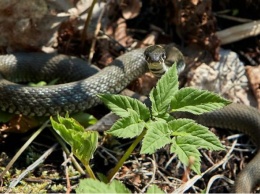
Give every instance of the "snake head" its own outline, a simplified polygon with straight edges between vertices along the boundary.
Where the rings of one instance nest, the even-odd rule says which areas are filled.
[[[144,53],[146,61],[149,63],[157,62],[160,63],[164,62],[164,61],[166,58],[166,52],[164,48],[160,45],[155,45],[151,46],[147,47],[147,48]]]
[[[149,46],[144,52],[145,59],[147,62],[149,70],[157,77],[160,78],[176,61],[178,73],[180,73],[184,68],[185,67],[184,58],[182,54],[177,48],[172,45],[174,44],[170,44],[165,46],[157,45]]]

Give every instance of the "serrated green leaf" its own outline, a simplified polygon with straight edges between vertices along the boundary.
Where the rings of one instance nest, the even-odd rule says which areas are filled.
[[[173,139],[171,147],[171,151],[172,153],[176,153],[179,159],[185,166],[189,166],[190,165],[192,170],[193,170],[198,174],[200,174],[200,161],[201,161],[200,157],[201,155],[196,147],[197,146],[195,146],[188,144],[177,137]],[[194,159],[191,164],[191,158],[195,158]]]
[[[100,94],[98,95],[105,105],[109,107],[114,113],[121,117],[128,117],[129,115],[129,111],[128,113],[127,109],[132,109],[136,111],[141,119],[144,120],[146,120],[150,118],[150,112],[148,108],[141,102],[135,99],[126,96],[118,95],[104,94]]]
[[[145,124],[145,122],[144,121],[139,119],[139,115],[134,110],[130,109],[128,109],[129,115],[128,117],[124,117],[118,120],[107,132],[108,133],[121,138],[132,138],[137,136],[140,135],[144,128]]]
[[[71,146],[73,154],[85,165],[88,165],[90,160],[93,156],[98,144],[98,133],[94,131],[87,131],[82,134],[83,133],[76,133],[74,136],[73,134],[74,142]]]
[[[168,108],[172,98],[177,91],[179,86],[177,73],[176,64],[173,65],[173,66],[169,68],[169,69],[161,78],[158,82],[156,87],[152,89],[152,91],[150,93],[150,99],[152,103],[152,115],[155,116],[161,115],[165,114]]]
[[[65,128],[74,130],[75,131],[83,132],[85,131],[83,127],[74,119],[72,118],[67,117],[69,116],[63,117],[62,117],[58,115],[57,118],[60,124],[63,125],[64,125]]]
[[[68,129],[62,124],[56,121],[51,117],[50,119],[51,121],[52,126],[55,130],[64,140],[66,142],[70,145],[73,143],[72,138],[73,140],[72,135],[72,134],[68,132]]]
[[[156,122],[147,123],[146,127],[148,128],[147,132],[144,137],[141,150],[141,154],[147,154],[145,153],[152,154],[156,151],[156,150],[161,148],[172,141],[170,137],[171,131],[170,131],[166,122],[158,121],[154,121]]]
[[[192,146],[196,146],[196,148],[204,148],[212,150],[221,150],[224,148],[223,146],[218,139],[213,133],[208,130],[208,128],[203,126],[196,123],[192,120],[188,119],[178,119],[176,120],[170,121],[168,124],[169,128],[172,132],[173,137],[174,136],[178,136],[177,139],[191,145]]]
[[[204,90],[199,90],[194,88],[186,87],[188,88],[183,88],[178,91],[174,96],[172,99],[171,103],[171,107],[172,111],[190,112],[191,113],[196,114],[200,114],[218,109],[223,107],[226,105],[231,103],[231,102],[225,99],[214,93]]]
[[[125,187],[126,186],[119,181],[115,180],[113,180],[110,184],[106,184],[97,180],[92,179],[88,178],[90,179],[81,179],[79,185],[76,189],[76,193],[131,193],[130,190]]]
[[[52,126],[57,133],[62,137],[62,139],[70,145],[72,149],[73,154],[84,164],[88,164],[90,159],[92,158],[93,154],[96,149],[98,141],[98,133],[95,131],[85,131],[83,127],[75,120],[71,118],[66,118],[58,116],[58,118],[57,116],[58,122],[53,119],[52,117],[50,118],[52,125]]]
[[[162,194],[166,193],[164,192],[156,185],[150,185],[152,186],[148,186],[150,187],[148,188],[146,193],[152,194],[150,193],[158,194]]]

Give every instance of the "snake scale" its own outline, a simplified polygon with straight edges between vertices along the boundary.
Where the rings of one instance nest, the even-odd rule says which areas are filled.
[[[31,116],[46,116],[53,115],[57,113],[74,112],[82,111],[95,106],[101,102],[97,96],[98,93],[118,93],[124,89],[129,83],[140,76],[148,70],[146,59],[144,55],[145,49],[143,48],[131,51],[117,58],[107,67],[99,71],[94,67],[90,65],[86,65],[86,61],[76,58],[63,55],[57,55],[37,53],[19,53],[0,56],[0,109],[6,112]],[[199,123],[207,126],[223,128],[242,131],[250,136],[255,144],[260,148],[260,113],[257,109],[243,105],[233,103],[219,110],[197,116],[185,114],[181,117],[193,118]],[[253,190],[256,185],[260,183],[260,151],[241,172],[238,176],[235,182],[235,192],[247,193]],[[58,77],[60,82],[68,81],[70,83],[64,83],[56,85],[40,87],[31,87],[24,85],[13,83],[16,82],[23,82],[44,80],[49,81]],[[171,50],[167,54],[174,59],[177,55]]]

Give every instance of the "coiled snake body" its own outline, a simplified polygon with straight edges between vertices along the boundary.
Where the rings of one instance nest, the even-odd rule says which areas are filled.
[[[75,112],[81,111],[92,107],[100,103],[97,93],[118,93],[122,90],[132,81],[148,70],[145,56],[144,55],[145,49],[137,49],[121,56],[115,59],[109,66],[98,72],[95,68],[90,66],[85,71],[86,62],[77,58],[60,55],[56,56],[52,55],[36,53],[26,54],[22,53],[9,55],[0,56],[0,109],[7,112],[32,116],[44,116],[55,115],[56,113]],[[199,123],[208,126],[224,128],[242,131],[250,136],[256,145],[260,148],[260,112],[254,108],[233,103],[220,110],[198,116],[184,114],[183,117],[193,118]],[[243,170],[238,176],[235,185],[235,191],[245,193],[250,192],[260,181],[260,151]],[[55,86],[31,87],[14,83],[11,81],[20,82],[47,80],[52,80],[59,77],[61,82],[70,80],[70,83],[54,85]],[[178,60],[179,53],[177,53],[168,46],[166,54]],[[97,73],[87,78],[84,78],[96,72]],[[65,80],[64,77],[69,77],[69,79]],[[51,75],[55,72],[53,78]]]
[[[76,58],[63,55],[56,56],[37,53],[5,55],[0,57],[0,71],[3,78],[0,83],[0,106],[2,110],[12,113],[34,116],[45,116],[54,115],[58,113],[75,112],[82,111],[97,105],[100,101],[96,94],[103,93],[118,93],[122,90],[132,81],[144,73],[147,69],[143,55],[144,49],[138,49],[115,59],[111,65],[105,68],[94,75],[86,79],[82,79],[83,77],[89,75],[87,66],[85,61]],[[47,79],[50,80],[55,78],[47,77],[55,72],[57,77],[73,77],[70,83],[56,85],[52,86],[36,87],[31,87],[13,83],[7,80],[23,82]],[[89,71],[96,72],[93,66]],[[79,79],[81,81],[72,81]]]

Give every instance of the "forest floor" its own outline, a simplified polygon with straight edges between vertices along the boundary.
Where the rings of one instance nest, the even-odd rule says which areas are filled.
[[[260,64],[260,37],[259,33],[253,36],[235,41],[223,42],[224,38],[219,35],[222,30],[259,20],[260,6],[259,0],[255,1],[242,0],[238,1],[199,1],[183,0],[179,2],[167,0],[157,1],[133,0],[135,1],[112,1],[107,5],[104,14],[102,10],[93,16],[93,23],[102,25],[96,34],[90,23],[86,34],[81,34],[85,21],[81,23],[76,19],[72,19],[61,22],[58,29],[54,33],[44,26],[39,39],[34,30],[24,30],[25,35],[21,34],[20,40],[14,39],[20,36],[14,32],[17,25],[11,25],[8,20],[2,28],[6,27],[2,36],[10,42],[6,46],[1,46],[1,54],[7,53],[8,49],[27,52],[42,50],[42,45],[51,35],[55,34],[50,46],[45,49],[69,55],[73,55],[89,59],[94,64],[101,68],[106,66],[118,56],[129,50],[153,44],[165,44],[174,42],[186,56],[188,68],[180,78],[181,85],[186,86],[192,72],[205,61],[218,61],[220,48],[230,50],[237,53],[239,60],[246,66],[247,72],[258,72],[250,67],[254,68]],[[256,152],[256,148],[246,136],[225,130],[209,129],[216,134],[227,149],[223,151],[214,152],[201,149],[201,171],[203,172],[213,167],[217,167],[194,182],[186,192],[206,192],[223,193],[231,192],[232,186],[236,176],[239,172],[253,157]],[[197,174],[183,166],[176,157],[169,153],[169,148],[161,149],[153,155],[140,155],[140,146],[138,146],[118,173],[115,178],[121,181],[133,192],[144,192],[147,185],[155,184],[168,193],[173,192]],[[15,187],[8,191],[15,192],[73,192],[79,181],[84,176],[79,173],[64,155],[61,148],[56,148],[45,161],[31,172]],[[2,124],[2,129],[0,133],[0,172],[4,170],[11,159],[35,130],[27,130],[33,122],[28,118],[23,118],[21,123],[21,116],[14,116],[10,122]],[[22,154],[1,181],[1,192],[6,192],[11,182],[15,178],[57,141],[49,130],[44,130]],[[91,162],[94,172],[108,173],[133,140],[116,139],[101,132],[99,145]],[[155,84],[156,80],[152,75],[147,74],[130,85],[128,88],[145,96]],[[109,112],[105,106],[100,105],[87,112],[99,119]],[[253,102],[248,102],[259,108],[259,90],[252,88],[249,90],[255,94]],[[12,18],[23,17],[15,12],[11,6],[3,12]],[[245,76],[255,84],[260,84],[260,78],[253,78],[252,73]],[[202,57],[207,56],[208,59],[194,62],[197,58],[201,59],[200,51],[204,51]],[[25,133],[17,133],[9,132],[19,130],[24,127],[26,128]],[[76,8],[80,11],[80,1],[75,1]],[[102,21],[98,20],[98,15],[102,15]],[[30,45],[26,37],[31,37]],[[0,15],[3,19],[7,15]]]

